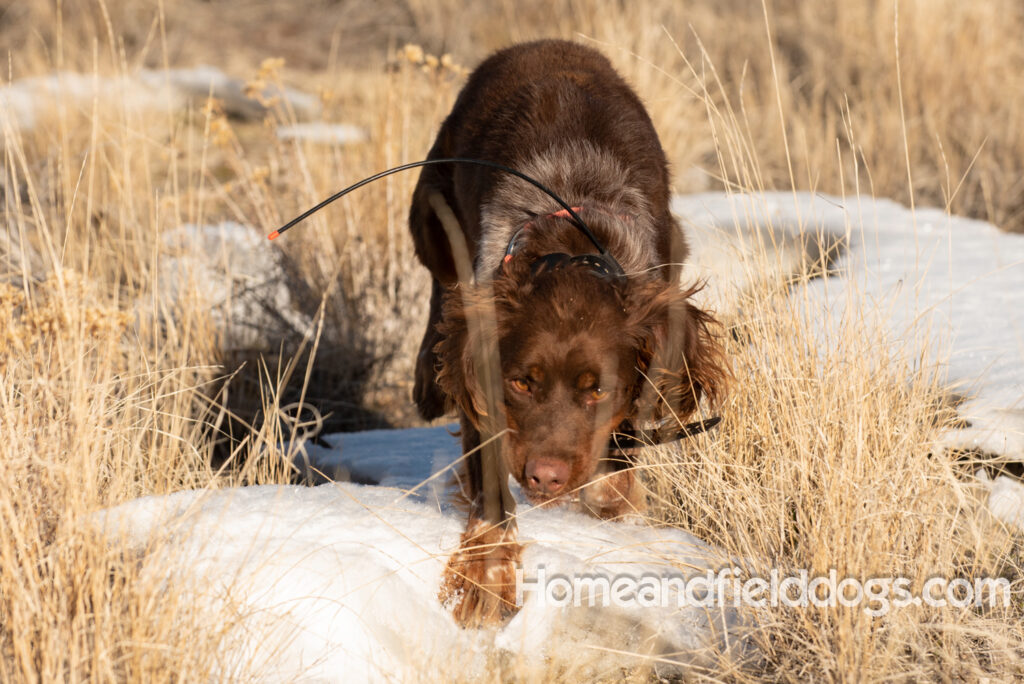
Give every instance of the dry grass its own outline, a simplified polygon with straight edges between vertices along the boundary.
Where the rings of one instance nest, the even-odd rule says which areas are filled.
[[[468,65],[498,44],[541,35],[584,36],[610,54],[646,100],[675,166],[677,190],[807,188],[840,194],[855,191],[944,206],[1018,231],[1024,224],[1024,134],[1016,124],[1024,102],[1024,15],[1010,0],[903,2],[875,2],[771,3],[766,16],[758,3],[565,0],[463,7],[457,2],[347,3],[342,13],[326,1],[284,11],[268,3],[135,2],[16,4],[0,9],[0,30],[13,78],[65,69],[106,76],[148,66],[215,63],[238,75],[297,83],[321,95],[324,119],[364,125],[371,141],[345,148],[278,141],[268,125],[227,119],[216,105],[140,113],[117,98],[74,103],[59,100],[32,131],[17,131],[1,110],[3,231],[0,235],[0,583],[0,679],[207,679],[225,673],[216,655],[232,619],[212,620],[136,569],[136,563],[86,531],[80,520],[100,508],[140,496],[189,488],[289,480],[280,447],[290,428],[278,409],[302,397],[317,399],[342,422],[358,409],[394,423],[408,423],[411,364],[425,315],[425,274],[414,262],[403,219],[415,175],[392,177],[321,213],[280,243],[295,306],[322,326],[318,332],[282,325],[266,332],[263,348],[229,349],[198,281],[168,301],[160,269],[172,255],[159,236],[182,224],[232,220],[267,230],[344,184],[387,166],[422,157],[461,82],[446,71],[407,64],[383,70],[390,46],[410,38]],[[832,350],[815,347],[807,312],[774,286],[749,294],[731,346],[738,380],[723,426],[692,453],[652,462],[659,518],[682,523],[737,557],[856,576],[1005,575],[1021,582],[1020,539],[987,518],[948,461],[930,454],[941,393],[929,371],[897,356],[860,321],[847,320]],[[708,674],[732,679],[975,679],[1021,675],[1024,644],[1019,595],[1009,612],[911,608],[878,620],[854,611],[776,611],[758,616],[766,662],[752,672]],[[218,473],[210,465],[217,454],[236,465]],[[282,54],[289,60],[282,74],[275,63],[262,61]],[[270,119],[290,120],[291,112],[277,106]],[[247,368],[224,383],[244,357]]]
[[[384,0],[372,3],[308,0],[300,5],[247,0],[225,6],[198,0],[66,3],[61,14],[53,4],[14,2],[4,10],[0,43],[11,49],[14,76],[60,68],[91,69],[94,47],[101,67],[215,64],[242,75],[268,56],[284,56],[296,82],[337,90],[351,69],[377,74],[391,47],[413,40],[435,54],[450,53],[470,65],[495,47],[534,37],[578,37],[601,44],[644,95],[677,168],[677,186],[682,192],[723,182],[703,104],[689,93],[701,90],[700,78],[690,75],[682,56],[704,73],[703,55],[717,68],[728,96],[748,126],[748,153],[757,157],[765,186],[785,188],[790,185],[837,194],[849,181],[855,162],[868,169],[873,193],[907,202],[912,195],[918,201],[989,220],[1009,230],[1024,230],[1024,134],[1016,124],[1024,105],[1024,10],[1013,0],[966,3],[949,0],[861,0],[853,3],[780,0],[763,5],[755,0],[646,1],[626,4],[588,0],[501,2],[465,5],[459,0]],[[857,139],[856,157],[836,159],[836,140],[848,141],[851,130]],[[429,116],[417,111],[419,130],[430,131]],[[346,104],[357,105],[361,98],[346,95]],[[783,120],[790,150],[782,146]],[[769,32],[775,60],[768,60]],[[58,50],[61,41],[75,50]]]

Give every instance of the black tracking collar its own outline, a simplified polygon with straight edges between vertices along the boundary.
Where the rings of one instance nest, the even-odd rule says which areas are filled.
[[[606,278],[616,285],[624,284],[627,278],[621,266],[606,249],[603,253],[571,256],[564,253],[552,253],[541,256],[532,262],[531,267],[534,277],[545,270],[552,271],[575,265],[583,266],[599,277]],[[515,232],[509,241],[505,251],[502,263],[507,263],[512,260],[519,251],[524,233],[531,227],[532,222],[525,225]],[[548,215],[561,218],[570,218],[564,210]],[[581,211],[581,207],[575,207],[575,211]]]
[[[534,276],[545,270],[552,271],[575,265],[579,265],[589,270],[597,276],[608,279],[614,284],[621,284],[625,282],[626,277],[618,263],[596,254],[588,254],[572,256],[562,253],[551,253],[538,258],[530,265]]]
[[[613,433],[609,442],[609,452],[619,452],[640,447],[664,444],[684,439],[709,430],[721,423],[721,417],[717,416],[684,425],[679,431],[618,431]]]

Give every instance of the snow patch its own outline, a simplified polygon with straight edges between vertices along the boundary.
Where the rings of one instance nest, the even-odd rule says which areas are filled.
[[[993,480],[985,470],[979,470],[975,477],[989,492],[987,506],[992,515],[1006,524],[1014,526],[1024,531],[1024,485],[1019,480],[1003,475],[998,476]]]
[[[841,241],[839,236],[821,231],[814,233],[800,230],[799,224],[786,217],[775,216],[771,221],[759,220],[753,207],[744,206],[721,192],[673,197],[671,210],[682,220],[690,249],[684,276],[689,280],[706,280],[706,286],[698,295],[704,301],[719,309],[734,309],[741,295],[768,280],[778,284],[818,271],[841,253]]]
[[[459,426],[453,423],[446,426],[372,430],[360,432],[330,434],[321,436],[322,445],[305,442],[297,445],[296,465],[313,481],[350,481],[396,488],[407,491],[417,490],[418,494],[440,504],[444,497],[447,481],[445,473],[461,454],[461,441],[453,436]]]
[[[945,370],[950,385],[968,399],[958,408],[970,427],[947,432],[944,442],[948,448],[973,449],[1024,460],[1024,235],[1008,234],[985,222],[950,216],[937,209],[908,209],[892,201],[867,197],[840,198],[808,193],[765,193],[761,195],[725,195],[719,193],[675,197],[672,208],[692,226],[698,246],[713,231],[727,234],[748,253],[766,245],[769,259],[777,260],[783,273],[796,258],[786,244],[818,244],[819,253],[838,243],[845,245],[845,253],[834,266],[838,274],[806,283],[804,291],[812,306],[820,307],[823,339],[827,345],[829,322],[841,320],[851,302],[861,303],[861,314],[888,327],[893,342],[909,354],[937,362],[949,354]],[[715,273],[740,286],[747,284],[739,265]],[[924,349],[921,342],[929,331],[939,348]],[[719,291],[734,285],[718,285]]]
[[[221,101],[227,113],[244,118],[255,119],[263,117],[267,112],[267,107],[246,94],[246,82],[229,76],[215,67],[203,65],[195,68],[181,68],[161,70],[139,70],[137,79],[153,88],[169,88],[192,100],[201,102],[211,95]],[[319,99],[315,96],[292,88],[271,83],[264,85],[259,95],[263,102],[282,101],[290,111],[300,118],[309,118],[318,114],[321,108]]]
[[[342,145],[366,142],[369,138],[369,134],[364,128],[348,124],[331,124],[324,122],[310,122],[280,126],[275,129],[277,137],[282,140],[294,140],[324,144]]]
[[[244,118],[254,119],[266,116],[267,108],[258,101],[246,95],[246,83],[210,66],[200,66],[195,68],[156,70],[143,69],[133,73],[115,76],[59,71],[49,75],[23,78],[0,88],[0,118],[7,118],[13,127],[28,130],[35,128],[47,113],[63,107],[89,108],[96,102],[115,102],[128,111],[163,111],[181,108],[190,102],[203,102],[211,95],[221,101],[227,113]],[[290,88],[268,84],[260,94],[264,101],[283,100],[289,109],[301,118],[311,118],[320,111],[320,102],[315,96]]]
[[[179,582],[212,610],[229,604],[239,621],[224,638],[223,676],[241,676],[248,666],[267,679],[316,678],[333,681],[471,679],[485,676],[494,658],[505,652],[528,666],[541,667],[546,656],[570,654],[583,673],[608,676],[649,656],[657,660],[660,673],[679,672],[706,659],[708,647],[724,650],[728,631],[737,629],[735,614],[696,608],[599,608],[545,605],[527,592],[522,610],[500,630],[461,630],[436,598],[443,568],[464,527],[463,514],[396,489],[339,483],[316,487],[268,486],[216,491],[193,491],[140,499],[99,514],[97,522],[109,534],[125,538],[131,547],[149,550],[144,571]],[[683,531],[601,521],[566,510],[521,509],[518,518],[525,576],[532,577],[542,565],[548,574],[605,573],[612,575],[696,573],[723,563],[715,550]]]

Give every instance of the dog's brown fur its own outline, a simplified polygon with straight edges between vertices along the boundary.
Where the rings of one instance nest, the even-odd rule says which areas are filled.
[[[599,52],[569,42],[543,41],[516,46],[493,55],[473,73],[440,131],[428,158],[467,157],[506,164],[541,181],[573,206],[626,271],[628,282],[620,288],[585,267],[535,268],[535,260],[548,253],[591,254],[597,250],[567,219],[555,215],[559,205],[543,192],[508,174],[465,164],[424,168],[413,196],[410,225],[418,256],[433,274],[430,316],[417,363],[414,397],[423,418],[434,419],[453,407],[459,411],[465,453],[480,445],[480,418],[486,409],[471,351],[479,344],[499,349],[507,433],[501,445],[505,463],[533,503],[552,503],[577,495],[585,511],[611,518],[643,508],[642,488],[623,462],[606,459],[610,433],[623,425],[637,427],[670,415],[681,421],[695,412],[702,398],[719,399],[727,373],[711,316],[689,301],[693,292],[679,289],[679,266],[688,253],[682,234],[670,212],[667,163],[651,121],[638,98]],[[462,547],[449,564],[443,594],[463,624],[497,620],[513,611],[507,586],[491,587],[488,578],[506,577],[519,552],[512,536],[489,529],[500,521],[483,521],[478,455],[473,454],[463,474],[463,490],[471,511]],[[441,195],[459,221],[473,262],[476,283],[459,283],[450,244],[431,204],[431,195]],[[496,339],[475,339],[467,320],[494,310]],[[501,259],[513,234],[527,224],[513,259]],[[501,536],[501,543],[478,544],[486,534]]]

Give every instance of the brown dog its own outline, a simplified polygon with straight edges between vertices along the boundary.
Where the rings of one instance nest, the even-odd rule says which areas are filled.
[[[414,397],[422,417],[432,420],[454,407],[459,412],[464,453],[469,453],[460,480],[470,519],[460,548],[449,563],[442,593],[463,625],[497,621],[514,611],[512,578],[519,551],[506,496],[497,515],[490,499],[507,483],[492,483],[480,447],[485,416],[495,432],[507,426],[500,442],[501,461],[534,504],[579,500],[585,509],[606,518],[642,509],[644,494],[621,454],[609,457],[609,439],[614,431],[641,428],[668,417],[680,422],[695,412],[702,398],[719,399],[726,374],[721,346],[710,330],[712,318],[689,301],[693,291],[679,289],[679,266],[688,253],[682,232],[670,212],[667,162],[652,124],[640,100],[599,52],[567,41],[542,41],[514,46],[490,57],[472,74],[441,129],[428,158],[465,157],[505,164],[538,180],[570,204],[625,271],[625,278],[614,278],[596,259],[571,257],[596,253],[595,247],[551,197],[517,177],[492,169],[460,164],[425,167],[414,192],[409,220],[417,254],[433,275],[430,316],[417,362]],[[441,219],[448,207],[461,227],[475,282],[460,282],[455,255]],[[499,369],[490,392],[499,415],[489,410],[480,350],[497,351]],[[491,320],[491,325],[474,325],[474,319]]]

